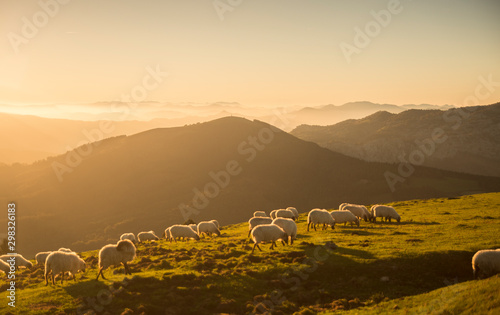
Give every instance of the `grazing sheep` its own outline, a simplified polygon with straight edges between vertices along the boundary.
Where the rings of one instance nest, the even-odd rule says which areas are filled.
[[[308,215],[308,221],[307,230],[308,232],[311,224],[316,232],[316,225],[319,224],[323,224],[323,231],[326,227],[326,225],[330,225],[332,229],[334,229],[335,223],[335,221],[328,211],[324,209],[320,209],[316,208],[310,211]]]
[[[339,210],[345,210],[344,207],[351,204],[347,203],[341,203],[343,204],[339,205]]]
[[[61,285],[63,282],[65,272],[69,272],[73,277],[76,281],[76,273],[80,271],[84,272],[86,267],[85,262],[77,254],[73,252],[55,251],[48,255],[45,264],[45,285],[48,285],[48,277],[50,273],[52,273],[51,277],[53,286],[55,283],[55,275],[61,274]]]
[[[273,220],[274,219],[272,219],[268,217],[253,217],[248,221],[249,225],[249,228],[248,237],[250,236],[251,232],[256,226],[264,224],[271,224]]]
[[[38,265],[39,264],[45,264],[46,258],[53,252],[51,251],[48,251],[44,252],[40,252],[35,255],[35,259]]]
[[[210,222],[213,222],[219,230],[220,228],[220,226],[218,221],[214,219],[215,220],[210,220]]]
[[[10,270],[10,265],[2,260],[0,260],[0,271],[2,271],[7,274]]]
[[[207,235],[215,234],[219,237],[221,233],[220,232],[216,225],[213,222],[209,221],[203,221],[199,223],[198,222],[197,231],[199,236],[201,236],[203,233]]]
[[[135,233],[125,233],[120,236],[120,240],[124,240],[127,239],[131,241],[135,244],[136,242],[136,238],[134,234]]]
[[[263,211],[255,211],[253,215],[253,217],[267,217],[267,214]]]
[[[281,209],[275,209],[277,210],[272,210],[270,213],[270,217],[273,219],[277,218],[276,217],[276,212]]]
[[[142,232],[138,233],[137,237],[139,242],[151,241],[158,240],[160,239],[155,235],[154,231],[150,230],[152,231],[144,232]]]
[[[195,224],[190,224],[188,225],[194,232],[198,233],[197,226],[199,225]]]
[[[354,215],[360,219],[364,219],[365,222],[371,221],[371,214],[364,205],[359,205],[345,203],[341,205],[342,207],[338,209],[341,210],[347,210],[351,211]]]
[[[285,218],[289,218],[294,220],[294,222],[296,218],[294,212],[290,210],[286,209],[279,209],[276,213],[276,218],[280,217]]]
[[[299,214],[296,208],[294,207],[287,207],[286,210],[288,210],[292,211],[295,217],[295,221],[297,218],[298,220]]]
[[[338,210],[334,211],[331,211],[330,214],[335,221],[335,223],[344,223],[344,227],[349,221],[351,224],[356,224],[359,228],[359,220],[351,211],[347,210]]]
[[[172,239],[175,243],[177,238],[184,238],[191,239],[200,240],[199,235],[188,226],[184,225],[174,225],[167,229],[169,229],[170,238],[169,239],[171,243]]]
[[[272,250],[276,244],[275,242],[279,240],[286,241],[284,242],[288,243],[288,236],[286,232],[280,227],[276,225],[272,224],[262,224],[264,225],[259,225],[254,228],[251,232],[252,238],[254,242],[254,245],[251,253],[253,253],[256,246],[261,251],[259,244],[263,242],[272,242],[271,249]]]
[[[5,254],[5,255],[0,256],[0,260],[7,262],[11,257],[15,257],[15,261],[16,265],[17,268],[22,267],[30,268],[34,266],[33,265],[29,260],[25,259],[22,255],[18,254],[12,255]]]
[[[297,226],[295,222],[293,220],[285,218],[277,218],[272,221],[272,224],[276,225],[282,228],[287,234],[290,239],[290,245],[293,245],[293,243],[297,235]]]
[[[381,217],[385,219],[385,221],[389,220],[391,223],[391,219],[395,219],[399,223],[401,219],[400,215],[398,214],[394,208],[390,206],[380,205],[375,205],[371,207],[371,213],[373,222],[376,222],[376,217]]]
[[[476,279],[486,278],[494,275],[500,272],[500,248],[495,250],[481,250],[476,252],[472,259],[473,276]]]
[[[163,233],[163,237],[165,237],[165,239],[169,241],[171,240],[170,237],[170,227],[168,227]]]
[[[72,249],[66,248],[60,248],[56,251],[71,253],[74,253],[74,251],[70,250]]]
[[[110,244],[103,246],[99,252],[99,271],[96,280],[98,280],[100,275],[105,281],[106,279],[103,274],[103,270],[104,270],[111,266],[116,266],[122,264],[125,270],[125,274],[131,274],[130,270],[127,263],[131,261],[135,258],[136,254],[136,248],[133,243],[129,240],[121,240],[116,244]]]

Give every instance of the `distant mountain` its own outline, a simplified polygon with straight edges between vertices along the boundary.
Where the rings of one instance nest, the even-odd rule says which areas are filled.
[[[114,242],[124,232],[138,232],[152,229],[160,235],[165,228],[174,223],[183,223],[188,217],[198,222],[205,219],[218,219],[221,225],[246,221],[256,209],[265,211],[294,205],[302,213],[315,207],[332,208],[346,201],[366,204],[420,198],[455,196],[465,193],[495,191],[500,190],[500,178],[473,176],[421,167],[391,191],[385,177],[386,172],[399,173],[395,165],[364,162],[320,147],[313,143],[304,141],[262,122],[233,117],[228,117],[204,123],[173,128],[151,130],[130,136],[115,137],[75,149],[66,154],[30,165],[0,166],[0,203],[5,204],[14,201],[17,205],[18,250],[22,253],[31,254],[43,250],[51,250],[63,246],[78,250],[94,249],[109,242]],[[6,217],[0,217],[0,225],[6,226]]]
[[[440,109],[442,110],[452,108],[454,106],[446,105],[441,106],[425,104],[417,105],[412,104],[404,105],[378,104],[361,100],[360,102],[351,102],[338,106],[331,104],[319,107],[308,107],[295,111],[289,113],[285,115],[287,122],[286,131],[290,131],[296,127],[303,124],[316,125],[330,125],[349,119],[359,119],[380,111],[386,111],[392,113],[399,113],[409,109]]]
[[[106,120],[88,121],[44,118],[30,115],[20,115],[0,113],[0,163],[10,164],[15,163],[31,163],[52,156],[61,154],[82,144],[120,135],[128,135],[155,128],[178,126],[211,120],[222,117],[231,115],[230,113],[220,112],[213,115],[203,116],[192,115],[169,119],[165,118],[160,118],[149,121],[112,121]]]
[[[391,163],[398,163],[412,159],[415,163],[446,170],[482,175],[500,176],[500,102],[494,105],[452,109],[446,111],[434,110],[410,110],[397,114],[382,111],[362,119],[356,120],[349,120],[330,126],[313,126],[303,125],[296,128],[291,133],[301,139],[314,142],[333,151],[368,161]],[[433,141],[433,132],[435,137]]]

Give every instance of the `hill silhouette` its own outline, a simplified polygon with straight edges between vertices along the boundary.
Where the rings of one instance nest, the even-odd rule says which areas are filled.
[[[434,147],[429,146],[429,152],[426,156],[423,165],[436,168],[480,175],[500,176],[500,103],[492,105],[444,110],[410,110],[397,114],[382,111],[358,120],[351,119],[331,126],[313,126],[303,125],[296,128],[290,133],[304,140],[315,142],[321,146],[346,155],[369,161],[392,163],[399,163],[401,155],[407,160],[412,152],[420,150],[419,146],[423,143],[432,140],[432,133],[441,129],[443,141],[434,141]]]
[[[31,165],[0,166],[0,189],[2,202],[16,201],[17,205],[18,237],[18,251],[25,254],[33,254],[38,251],[56,249],[63,246],[78,250],[94,249],[109,242],[114,242],[124,232],[136,232],[154,229],[158,235],[169,225],[183,222],[188,218],[197,221],[216,218],[222,225],[246,221],[256,209],[265,211],[294,205],[301,213],[316,207],[333,208],[346,201],[366,204],[420,198],[455,196],[463,193],[496,191],[500,190],[500,178],[475,176],[448,172],[422,167],[391,191],[384,176],[385,171],[398,172],[396,165],[364,162],[320,147],[316,144],[304,141],[262,122],[233,117],[227,117],[205,123],[173,128],[155,129],[130,136],[123,136],[107,139]],[[0,224],[6,223],[3,217]]]

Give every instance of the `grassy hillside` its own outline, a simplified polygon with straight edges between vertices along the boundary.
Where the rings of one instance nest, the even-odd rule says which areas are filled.
[[[402,223],[361,223],[360,227],[338,226],[333,230],[306,232],[306,218],[303,214],[298,222],[299,234],[294,246],[280,246],[274,251],[269,250],[269,245],[261,246],[264,251],[250,254],[251,247],[244,244],[248,228],[246,223],[224,226],[221,237],[194,241],[171,243],[162,240],[156,243],[138,245],[138,256],[131,265],[133,275],[124,277],[122,267],[105,271],[108,281],[96,281],[97,250],[81,253],[90,268],[74,282],[44,286],[41,266],[18,272],[16,313],[32,312],[36,314],[79,313],[92,309],[100,313],[119,314],[129,309],[129,313],[164,314],[260,313],[270,310],[275,314],[331,312],[343,312],[353,308],[356,313],[417,312],[427,313],[427,307],[453,313],[500,310],[500,298],[497,293],[499,277],[472,282],[471,258],[478,249],[500,247],[498,239],[500,192],[448,199],[415,200],[392,203],[402,217]],[[0,285],[3,292],[8,287],[3,275]],[[7,305],[3,303],[0,312],[7,313]]]
[[[231,117],[205,123],[175,128],[156,129],[129,136],[116,137],[95,143],[89,148],[78,150],[28,166],[0,167],[0,203],[17,202],[18,216],[18,251],[31,257],[37,252],[69,247],[79,251],[91,250],[112,242],[124,232],[138,232],[146,230],[162,231],[165,227],[191,218],[197,221],[216,218],[224,225],[245,221],[256,210],[281,208],[285,204],[293,205],[304,212],[315,207],[323,208],[337,205],[347,200],[358,203],[376,203],[401,200],[459,196],[470,193],[482,193],[500,191],[500,178],[475,176],[420,167],[402,182],[398,182],[392,192],[384,174],[388,171],[398,175],[398,165],[370,163],[345,156],[302,140],[261,122]],[[7,216],[0,216],[0,226],[6,226]],[[58,167],[73,166],[63,174]],[[82,150],[90,150],[83,156],[77,157]],[[38,237],[42,230],[46,238]]]

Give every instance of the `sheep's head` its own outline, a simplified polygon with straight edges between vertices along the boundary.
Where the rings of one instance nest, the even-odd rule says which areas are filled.
[[[27,268],[32,268],[33,266],[33,262],[32,264],[29,260],[27,263],[27,267],[26,265]]]
[[[396,219],[399,224],[401,220],[401,218],[399,215]]]
[[[199,235],[196,234],[194,238],[194,239],[198,241],[199,239],[200,241],[200,239]]]
[[[334,229],[335,223],[335,222],[331,224],[332,231]]]

